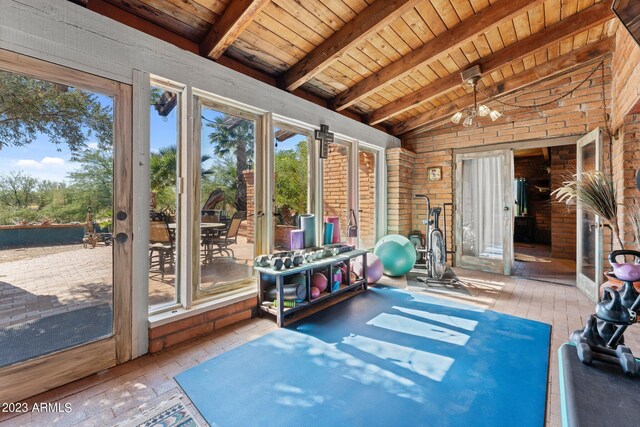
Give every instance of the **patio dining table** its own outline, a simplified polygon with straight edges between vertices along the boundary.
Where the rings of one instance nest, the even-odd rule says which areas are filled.
[[[213,245],[211,244],[211,240],[219,235],[219,231],[220,232],[227,228],[227,224],[214,222],[214,223],[203,222],[200,224],[201,234],[201,243],[204,248],[203,252],[205,264],[209,263],[212,259],[213,249]],[[176,227],[176,223],[169,223],[168,227],[171,233],[175,233]]]

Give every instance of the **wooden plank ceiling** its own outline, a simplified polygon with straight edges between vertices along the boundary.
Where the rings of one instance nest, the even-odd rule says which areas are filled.
[[[257,72],[283,89],[299,94],[310,94],[332,108],[398,135],[443,119],[447,114],[472,103],[469,89],[461,84],[460,71],[479,63],[484,73],[478,86],[495,95],[521,88],[595,60],[613,49],[612,39],[617,28],[611,12],[611,0],[195,0],[85,0],[86,7],[158,36],[144,25],[125,16],[134,15],[173,34],[164,38],[184,47],[193,44],[201,55],[227,64],[231,61],[241,64],[255,76]]]

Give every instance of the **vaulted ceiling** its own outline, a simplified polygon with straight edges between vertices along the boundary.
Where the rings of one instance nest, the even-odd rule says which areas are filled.
[[[462,84],[459,72],[479,63],[484,74],[478,85],[484,92],[499,96],[582,66],[599,59],[613,49],[613,39],[617,26],[611,11],[611,0],[75,0],[93,10],[217,61],[304,97],[315,99],[326,106],[373,125],[381,126],[396,135],[440,121],[452,112],[473,103],[470,89]]]

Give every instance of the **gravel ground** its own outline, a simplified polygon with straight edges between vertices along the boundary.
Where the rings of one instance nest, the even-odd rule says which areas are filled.
[[[69,245],[46,246],[22,248],[0,249],[0,264],[3,263],[31,259],[53,254],[75,250],[82,248],[83,244],[71,244]]]

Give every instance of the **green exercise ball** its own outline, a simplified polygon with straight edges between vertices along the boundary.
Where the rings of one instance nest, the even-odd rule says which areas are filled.
[[[375,246],[374,250],[374,254],[380,258],[384,268],[384,274],[392,277],[405,275],[412,269],[416,261],[416,253],[415,248],[411,242],[405,237],[400,235],[388,235],[379,240]]]

